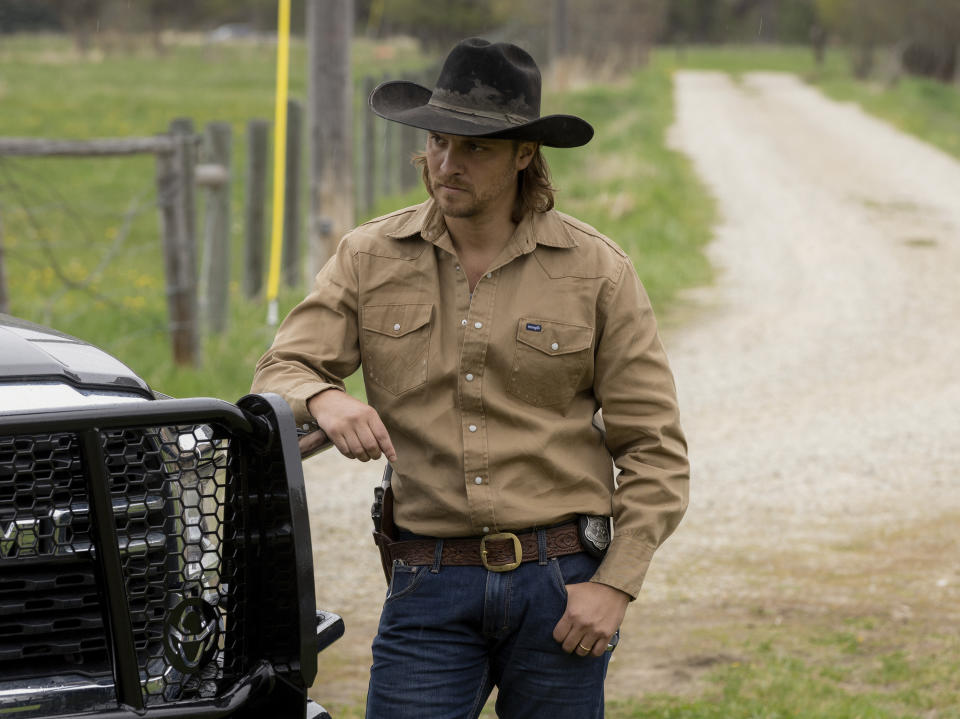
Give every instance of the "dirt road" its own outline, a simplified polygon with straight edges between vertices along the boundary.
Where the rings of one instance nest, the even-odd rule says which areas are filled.
[[[823,620],[864,612],[906,622],[924,606],[960,607],[960,567],[956,553],[936,551],[960,514],[960,370],[960,163],[849,106],[832,102],[790,75],[749,74],[739,83],[720,73],[680,73],[676,80],[677,121],[670,135],[673,146],[690,156],[698,173],[717,198],[721,218],[709,255],[719,271],[715,285],[688,294],[684,322],[664,337],[677,378],[693,468],[692,499],[688,517],[654,560],[641,599],[631,608],[609,676],[610,697],[634,696],[647,691],[695,692],[704,668],[735,658],[722,627],[748,627],[818,615]],[[348,637],[322,656],[323,698],[330,703],[353,700],[362,693],[383,582],[369,535],[368,509],[381,467],[360,466],[329,453],[308,463],[320,602],[345,614]],[[912,570],[909,594],[889,569],[906,561]],[[328,551],[335,544],[339,558],[332,562]]]

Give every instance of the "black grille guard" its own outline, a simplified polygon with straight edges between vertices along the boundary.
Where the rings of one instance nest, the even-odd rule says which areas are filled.
[[[317,672],[317,624],[307,503],[296,431],[291,410],[278,395],[246,395],[235,405],[216,399],[161,400],[69,410],[0,414],[0,438],[66,436],[74,444],[86,483],[86,502],[75,502],[90,518],[88,549],[97,576],[107,653],[116,691],[115,708],[100,708],[103,716],[165,716],[187,706],[199,716],[228,714],[239,705],[267,692],[274,707],[301,703]],[[174,556],[152,564],[134,554],[150,552],[156,527],[149,525],[151,501],[143,488],[136,500],[119,500],[126,488],[147,477],[155,490],[158,474],[179,486],[173,499],[166,489],[165,501],[181,514],[154,511]],[[34,567],[57,560],[54,549],[44,555],[36,538],[31,545],[11,534],[0,557],[0,568]],[[212,448],[210,476],[217,480],[208,494],[195,478],[190,485],[185,476],[203,477],[198,465],[182,469],[201,450],[179,440],[185,435]],[[181,602],[165,594],[159,605],[152,594],[171,591],[171,563],[179,567],[174,574],[186,586],[191,566],[204,577],[193,592],[175,587]],[[0,488],[23,482],[13,469],[6,472],[0,458]],[[18,510],[23,517],[10,533],[29,525],[34,505]],[[212,669],[192,678],[190,672],[206,660]],[[213,556],[215,584],[204,583]],[[190,550],[195,549],[200,558],[191,565]],[[53,537],[43,534],[42,540],[52,547]],[[151,572],[168,573],[153,580]],[[181,452],[172,462],[169,453]],[[121,519],[118,506],[128,513]],[[214,510],[201,509],[209,502]]]

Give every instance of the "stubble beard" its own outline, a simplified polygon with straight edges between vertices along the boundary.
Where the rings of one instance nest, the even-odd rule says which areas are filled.
[[[517,174],[513,168],[508,168],[488,190],[478,193],[475,188],[465,187],[461,184],[456,182],[444,182],[431,178],[432,195],[440,207],[442,215],[453,218],[471,218],[480,215],[504,192],[516,188]],[[452,202],[442,199],[443,188],[445,184],[464,191],[467,195],[459,197],[459,201]]]

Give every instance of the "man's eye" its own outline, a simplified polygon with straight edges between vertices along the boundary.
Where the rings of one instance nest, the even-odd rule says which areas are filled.
[[[479,152],[484,150],[485,148],[484,146],[473,144],[471,144],[470,147],[471,152]]]

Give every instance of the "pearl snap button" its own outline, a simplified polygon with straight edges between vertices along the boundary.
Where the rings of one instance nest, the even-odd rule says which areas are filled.
[[[490,529],[489,527],[485,526],[482,528],[482,532],[485,533],[489,533]]]
[[[492,273],[487,273],[486,276],[488,278],[492,278]]]
[[[399,325],[401,324],[394,324],[393,328],[395,332],[396,331],[399,331],[401,326]]]
[[[477,329],[483,328],[481,327],[483,326],[481,322],[476,322],[473,326]]]
[[[554,342],[553,344],[552,342],[551,349],[555,351],[559,349],[559,347],[558,343]]]
[[[478,426],[470,424],[468,428],[470,432],[475,432],[477,431],[477,427]]]
[[[473,381],[474,377],[475,376],[471,373],[467,373],[464,378],[468,381]]]
[[[475,480],[475,484],[480,485],[481,485],[483,481],[481,476],[476,476],[474,482]]]
[[[460,265],[456,265],[455,268],[458,271],[460,271],[461,268]]]

